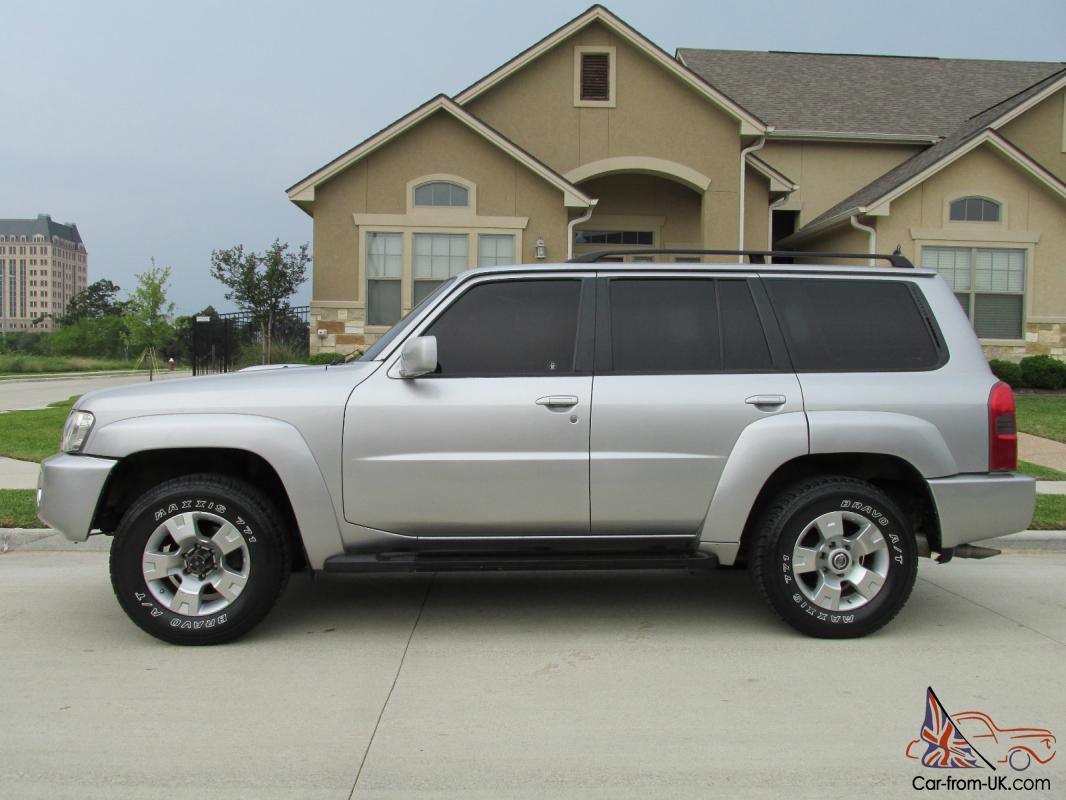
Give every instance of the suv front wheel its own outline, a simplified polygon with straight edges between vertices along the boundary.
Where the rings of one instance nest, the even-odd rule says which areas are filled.
[[[805,634],[825,638],[848,638],[866,635],[884,626],[899,612],[910,594],[917,575],[917,554],[914,536],[902,513],[887,495],[868,482],[844,477],[825,477],[798,483],[777,495],[754,529],[751,556],[753,578],[765,599],[787,623]]]
[[[268,499],[254,487],[226,476],[203,474],[169,480],[143,494],[122,517],[111,550],[111,580],[118,601],[132,621],[148,633],[167,642],[190,645],[218,644],[238,638],[262,620],[273,606],[287,582],[290,566],[287,537],[278,524],[278,514]]]

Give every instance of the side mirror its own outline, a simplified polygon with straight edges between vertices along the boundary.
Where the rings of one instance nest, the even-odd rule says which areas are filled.
[[[399,365],[401,378],[415,378],[435,371],[437,367],[437,342],[435,336],[422,336],[408,339],[402,347]]]

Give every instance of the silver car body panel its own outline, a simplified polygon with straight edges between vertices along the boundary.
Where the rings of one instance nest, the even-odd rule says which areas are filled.
[[[707,516],[709,504],[736,443],[748,427],[778,415],[789,415],[803,410],[799,383],[793,373],[743,374],[605,375],[595,377],[591,454],[591,516],[593,533],[697,534]],[[784,402],[763,407],[745,401],[760,395],[776,395]]]
[[[1035,480],[1027,476],[1009,473],[962,475],[928,481],[940,522],[941,547],[947,548],[1021,531],[1029,526],[1035,507]]]
[[[39,474],[36,498],[37,513],[41,520],[71,541],[85,541],[88,537],[100,495],[113,468],[118,462],[113,459],[97,458],[63,453],[52,456],[42,462]]]

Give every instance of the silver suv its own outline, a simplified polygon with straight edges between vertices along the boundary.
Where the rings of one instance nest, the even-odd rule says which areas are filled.
[[[762,264],[764,254],[747,253],[750,264],[598,264],[595,255],[563,265],[478,268],[446,280],[356,362],[267,370],[132,386],[87,394],[74,405],[58,454],[43,462],[37,499],[39,517],[76,542],[96,532],[112,534],[111,577],[118,601],[136,624],[155,637],[181,644],[213,644],[240,637],[269,613],[293,570],[351,572],[534,569],[702,568],[745,564],[764,598],[782,618],[806,635],[861,637],[883,626],[902,608],[916,580],[917,559],[994,554],[969,543],[1026,528],[1034,509],[1034,482],[1017,474],[1014,404],[1010,388],[994,379],[963,310],[944,280],[895,256],[888,267]]]

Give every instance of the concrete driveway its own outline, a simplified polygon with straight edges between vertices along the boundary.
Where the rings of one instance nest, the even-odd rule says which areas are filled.
[[[6,411],[45,407],[51,403],[61,401],[75,395],[80,395],[90,391],[135,383],[148,382],[147,374],[120,375],[56,377],[28,377],[24,379],[8,379],[0,380],[0,411]],[[192,374],[188,370],[180,371],[171,372],[167,371],[156,373],[155,380],[169,380],[182,377],[188,377]]]
[[[848,797],[914,797],[914,776],[945,777],[904,758],[904,748],[922,727],[926,686],[932,685],[949,711],[983,710],[1004,726],[1042,726],[1066,737],[1066,693],[1061,684],[1066,651],[1066,555],[1016,555],[939,566],[923,561],[918,586],[903,614],[883,632],[865,640],[832,642],[802,638],[775,620],[754,596],[745,573],[580,573],[296,578],[275,613],[244,641],[205,650],[157,643],[126,620],[111,594],[103,552],[51,552],[18,549],[0,556],[0,797],[406,798],[418,796],[459,798]],[[1030,771],[1023,776],[1049,778],[1060,793],[1066,779],[1066,755]]]

